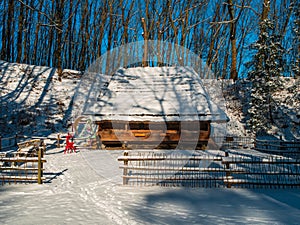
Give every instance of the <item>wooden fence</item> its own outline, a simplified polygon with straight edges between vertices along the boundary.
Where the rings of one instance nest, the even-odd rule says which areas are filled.
[[[123,171],[123,185],[147,185],[174,186],[203,187],[242,187],[246,188],[265,187],[271,188],[300,187],[300,160],[280,156],[260,155],[254,155],[250,154],[242,155],[228,153],[219,151],[214,154],[198,153],[188,156],[189,155],[167,153],[151,152],[130,152],[126,152],[117,159],[123,164],[119,166]]]
[[[298,158],[300,158],[300,141],[298,140],[289,141],[279,140],[265,140],[257,139],[253,137],[226,136],[225,137],[219,136],[212,136],[211,138],[213,142],[222,144],[221,149],[225,150],[228,149],[254,149],[261,152],[271,154],[279,155],[287,157]]]
[[[15,151],[20,143],[21,142],[25,142],[29,140],[35,139],[46,140],[50,140],[55,141],[55,146],[58,148],[66,147],[64,143],[66,139],[63,135],[59,134],[57,134],[53,137],[48,137],[30,136],[32,137],[21,135],[17,135],[9,137],[4,138],[0,136],[0,152],[7,152],[7,150],[10,150]],[[75,142],[75,146],[79,149],[81,148],[85,148],[96,149],[96,148],[100,149],[99,142],[98,144],[96,138],[74,138],[73,141]]]
[[[2,185],[8,183],[35,183],[42,184],[44,179],[43,172],[43,164],[47,161],[44,159],[44,155],[46,152],[46,140],[54,141],[54,145],[58,148],[65,147],[64,142],[66,138],[61,136],[62,135],[58,134],[54,137],[31,137],[19,135],[16,135],[12,137],[0,138],[0,181]],[[74,141],[82,142],[86,142],[88,140],[85,138],[74,138]],[[81,148],[78,145],[77,148]]]
[[[20,156],[19,153],[2,153],[0,156],[0,180],[2,184],[9,183],[30,183],[37,182],[38,184],[42,184],[44,179],[43,174],[43,164],[47,161],[43,158],[44,152],[44,148],[39,148],[36,156],[32,156],[31,154],[27,154]]]
[[[255,143],[255,139],[254,137],[250,137],[232,136],[212,136],[209,138],[213,141],[212,142],[219,144],[222,149],[240,149],[244,148],[245,149],[250,148],[254,148]]]
[[[297,140],[292,141],[274,140],[262,140],[256,139],[255,144],[255,149],[261,152],[289,157],[300,159],[300,141],[295,141]]]

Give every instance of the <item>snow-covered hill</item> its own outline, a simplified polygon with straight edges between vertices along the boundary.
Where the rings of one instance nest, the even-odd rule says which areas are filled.
[[[2,136],[6,136],[13,135],[17,133],[27,135],[47,135],[56,132],[65,132],[70,119],[70,111],[72,108],[72,99],[76,85],[80,79],[80,72],[65,70],[60,78],[58,75],[57,70],[53,68],[11,63],[0,61],[0,101],[1,105],[0,112],[0,128]]]

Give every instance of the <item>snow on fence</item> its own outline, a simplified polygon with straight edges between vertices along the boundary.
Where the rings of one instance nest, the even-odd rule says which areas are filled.
[[[300,160],[280,156],[262,155],[253,155],[249,154],[243,155],[237,155],[226,152],[215,151],[217,152],[209,151],[198,152],[189,156],[178,153],[174,154],[166,152],[129,152],[125,151],[123,156],[118,157],[118,161],[123,163],[119,166],[123,171],[123,185],[144,185],[177,186],[200,187],[228,187],[226,188],[237,187],[249,188],[262,187],[273,188],[296,187],[300,187]]]
[[[44,153],[44,149],[39,147],[38,151],[37,156],[33,156],[30,154],[24,154],[20,155],[20,153],[2,153],[0,156],[0,180],[2,184],[9,183],[30,183],[37,182],[38,184],[42,184],[44,179],[43,174],[43,163],[47,162],[43,157]]]

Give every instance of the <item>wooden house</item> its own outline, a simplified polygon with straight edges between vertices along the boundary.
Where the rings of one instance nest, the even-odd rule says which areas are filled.
[[[211,122],[216,122],[223,123],[228,121],[226,114],[210,101],[202,84],[200,77],[192,68],[186,67],[135,67],[137,68],[119,69],[103,87],[97,99],[97,103],[87,109],[85,115],[92,115],[98,127],[98,135],[101,141],[103,148],[131,148],[198,148],[203,149],[207,144],[211,131]]]

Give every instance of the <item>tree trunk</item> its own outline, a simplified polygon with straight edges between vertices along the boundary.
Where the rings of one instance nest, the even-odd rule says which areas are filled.
[[[23,26],[24,14],[23,16],[24,12],[23,13],[24,9],[24,8],[23,4],[20,4],[20,9],[18,21],[19,22],[18,27],[17,44],[17,55],[16,62],[19,63],[21,62],[22,50],[22,44],[23,30]]]
[[[148,65],[147,58],[148,60],[148,40],[149,36],[145,20],[144,18],[141,19],[143,30],[144,46],[144,50],[142,64],[143,67],[147,67]]]
[[[13,56],[14,34],[14,15],[15,1],[9,1],[8,4],[8,16],[6,25],[6,33],[4,38],[7,39],[6,46],[6,55],[5,59],[9,61],[11,60]]]
[[[37,53],[38,49],[39,35],[40,27],[39,23],[41,22],[41,15],[39,12],[37,19],[37,25],[35,31],[34,45],[33,54],[33,59],[35,63],[38,63],[38,58]],[[40,2],[39,11],[43,10],[42,9],[43,4],[44,3]]]
[[[5,8],[3,8],[2,23],[2,37],[1,54],[1,59],[4,59],[6,55],[6,45],[7,39],[5,38],[6,32],[7,26],[6,28],[7,9]],[[7,3],[6,0],[4,0],[3,5],[3,7],[6,7]]]
[[[55,20],[57,29],[56,30],[57,35],[56,36],[56,42],[54,54],[54,59],[55,65],[53,66],[57,67],[58,71],[61,72],[62,72],[62,64],[61,55],[62,51],[63,27],[63,11],[65,3],[64,0],[56,0],[56,9]]]
[[[113,3],[114,5],[114,0],[110,0],[108,3],[109,9],[109,27],[107,45],[107,55],[106,70],[106,74],[109,74],[110,68],[112,63],[113,63],[111,59],[112,58],[110,53],[111,53],[110,51],[112,47],[113,37],[113,32],[115,28],[114,10]]]
[[[234,16],[234,11],[233,4],[232,0],[228,0],[228,9],[230,20],[230,33],[231,51],[231,64],[230,75],[230,79],[237,80],[238,76],[237,71],[237,58],[236,39],[236,22]]]

